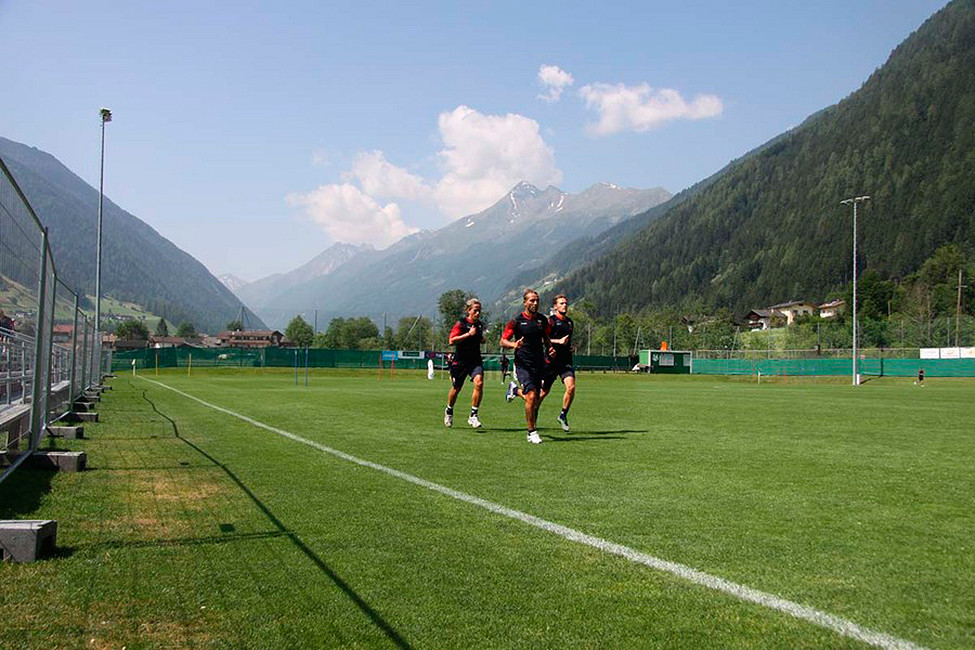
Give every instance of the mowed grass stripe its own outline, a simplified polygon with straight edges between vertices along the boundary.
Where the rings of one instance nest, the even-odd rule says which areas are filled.
[[[209,408],[241,420],[249,424],[363,467],[376,470],[424,488],[555,534],[567,539],[676,576],[682,579],[789,615],[835,632],[849,638],[879,647],[904,650],[924,647],[907,640],[863,627],[852,621],[755,589],[707,573],[679,563],[671,562],[613,542],[441,485],[372,461],[365,460],[204,400],[161,382],[139,376],[143,380],[174,392]]]

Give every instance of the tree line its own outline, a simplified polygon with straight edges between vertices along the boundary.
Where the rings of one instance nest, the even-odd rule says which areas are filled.
[[[656,309],[622,310],[606,315],[590,299],[570,303],[570,315],[575,322],[574,341],[577,354],[629,356],[643,349],[658,349],[665,341],[671,349],[700,350],[728,350],[778,348],[808,350],[852,347],[852,315],[849,311],[829,321],[816,316],[802,317],[775,337],[749,333],[743,314],[726,308],[710,309],[702,299]],[[957,338],[960,345],[975,345],[975,282],[967,280],[975,274],[975,260],[956,244],[942,246],[913,273],[900,280],[884,280],[876,270],[870,268],[858,278],[857,295],[860,345],[868,347],[905,348],[952,345]],[[440,295],[436,319],[418,314],[404,317],[383,332],[368,316],[331,319],[326,332],[315,333],[301,316],[294,317],[284,334],[299,347],[378,350],[448,350],[447,338],[454,323],[465,314],[465,301],[473,295],[462,289],[453,289]],[[510,315],[485,312],[485,352],[500,352],[497,342]],[[852,306],[852,282],[826,296],[844,300]],[[543,312],[553,296],[543,295]]]

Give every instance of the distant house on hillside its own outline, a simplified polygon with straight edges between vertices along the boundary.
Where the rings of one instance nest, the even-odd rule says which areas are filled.
[[[846,308],[845,300],[837,299],[821,304],[819,307],[819,314],[821,318],[828,319],[833,318],[845,312]]]
[[[787,325],[793,324],[798,316],[807,315],[812,315],[816,313],[817,307],[814,303],[803,301],[792,301],[775,305],[768,309],[779,312],[785,316]]]
[[[748,327],[752,330],[766,330],[772,328],[774,320],[779,320],[784,322],[785,318],[784,314],[775,310],[769,309],[757,309],[749,312],[745,317],[748,322]]]
[[[275,347],[280,347],[282,340],[284,337],[282,333],[276,330],[238,330],[236,331],[226,331],[220,332],[217,336],[221,343],[220,347],[254,348]]]

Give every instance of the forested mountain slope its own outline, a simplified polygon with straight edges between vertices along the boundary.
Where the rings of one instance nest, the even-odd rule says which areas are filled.
[[[898,278],[912,272],[941,245],[954,242],[970,251],[975,233],[975,0],[955,0],[928,20],[893,52],[886,63],[847,99],[810,117],[806,122],[731,165],[710,186],[684,201],[672,201],[667,212],[603,257],[575,271],[557,285],[559,291],[593,300],[602,312],[694,303],[711,308],[726,307],[741,310],[797,298],[819,300],[851,279],[851,209],[839,201],[867,193],[873,200],[859,211],[859,269],[875,269],[884,278]]]
[[[138,304],[174,323],[192,322],[199,331],[218,331],[239,313],[243,303],[199,262],[142,221],[105,198],[103,206],[103,240],[102,285],[103,295]],[[51,245],[60,277],[74,290],[93,295],[95,288],[95,258],[98,192],[69,170],[51,155],[37,149],[0,137],[0,153],[43,224],[48,227]],[[263,326],[259,319],[248,312],[248,322],[258,327]]]

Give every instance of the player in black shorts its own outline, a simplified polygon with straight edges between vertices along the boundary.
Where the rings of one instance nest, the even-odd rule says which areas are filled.
[[[549,320],[538,312],[539,296],[536,291],[529,289],[523,293],[524,310],[507,323],[500,341],[500,347],[514,349],[515,372],[521,388],[512,382],[505,399],[510,402],[517,394],[525,399],[526,424],[528,429],[527,440],[535,445],[543,442],[537,433],[536,422],[539,396],[544,376],[546,354],[551,348]]]
[[[573,351],[572,337],[574,325],[572,319],[567,316],[568,302],[567,297],[560,294],[553,299],[554,314],[549,317],[551,342],[555,352],[550,358],[540,394],[540,401],[544,399],[551,390],[557,378],[561,378],[565,388],[561,410],[558,421],[564,431],[569,432],[569,425],[567,421],[567,415],[575,394],[575,376],[572,357]]]
[[[467,316],[456,321],[448,337],[448,344],[456,346],[449,367],[452,384],[447,397],[447,405],[444,412],[444,425],[451,428],[453,419],[453,407],[460,391],[469,376],[474,383],[471,411],[467,424],[474,428],[481,428],[481,423],[478,417],[478,409],[482,398],[483,376],[483,363],[481,355],[480,346],[483,341],[483,324],[480,319],[481,313],[481,303],[477,298],[470,298],[466,304]]]

